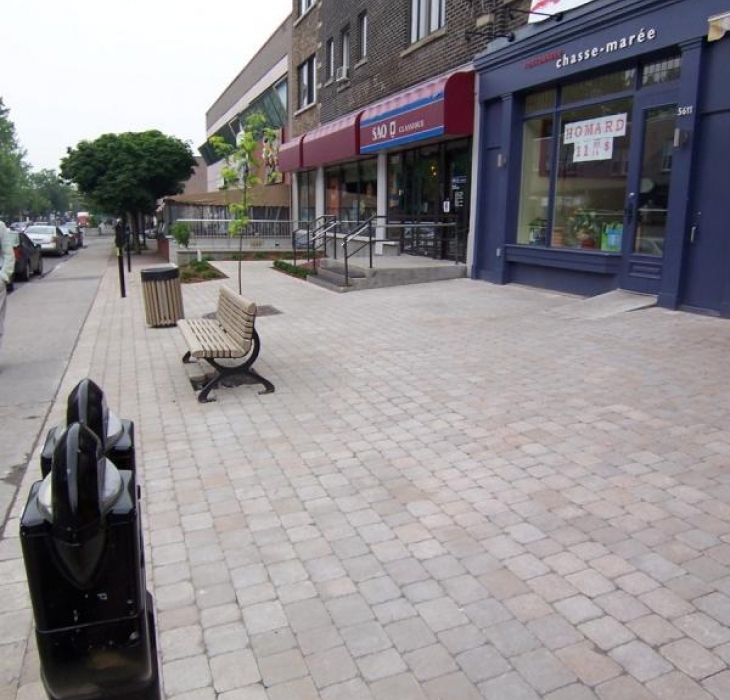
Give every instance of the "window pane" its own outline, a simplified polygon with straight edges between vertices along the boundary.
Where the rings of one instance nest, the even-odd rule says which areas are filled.
[[[642,74],[642,87],[649,85],[667,82],[679,79],[681,70],[681,57],[672,57],[646,65],[643,69]]]
[[[674,130],[676,121],[677,105],[669,105],[647,111],[645,125],[639,198],[638,203],[636,234],[634,244],[634,252],[651,255],[662,255],[666,230],[672,163]]]
[[[628,161],[632,99],[623,99],[576,110],[564,111],[561,116],[558,166],[552,236],[552,246],[594,249],[613,251],[620,250],[620,241],[623,233],[624,205],[627,183]]]
[[[625,70],[567,85],[562,89],[562,101],[564,105],[626,91],[634,87],[636,72],[634,68]]]
[[[359,56],[361,59],[367,57],[368,23],[368,19],[367,14],[363,14],[360,16],[359,27]]]
[[[326,46],[326,77],[328,80],[333,78],[334,74],[334,43],[333,39],[328,39]]]
[[[553,117],[547,116],[526,121],[524,126],[522,168],[522,176],[517,243],[535,245],[547,245],[548,222],[550,177],[551,168],[550,157],[552,152],[553,136]]]
[[[360,162],[361,191],[360,200],[360,220],[364,221],[376,215],[377,211],[377,159],[370,159]]]
[[[525,99],[525,111],[527,114],[539,111],[545,111],[554,108],[556,99],[556,89],[550,89],[543,91],[527,95]]]
[[[430,25],[429,29],[431,33],[437,30],[441,27],[441,13],[440,15],[441,5],[440,0],[430,0]]]
[[[402,215],[404,212],[402,174],[403,176],[403,157],[399,154],[388,156],[388,215]]]
[[[315,216],[315,171],[304,171],[297,174],[297,183],[299,214],[299,219],[302,223],[314,220]]]
[[[339,216],[340,212],[340,191],[341,187],[340,168],[336,167],[334,168],[327,168],[325,172],[326,202],[326,215]]]
[[[342,52],[341,59],[341,64],[344,68],[349,66],[349,55],[350,51],[349,40],[349,30],[342,31],[341,40],[341,48]]]

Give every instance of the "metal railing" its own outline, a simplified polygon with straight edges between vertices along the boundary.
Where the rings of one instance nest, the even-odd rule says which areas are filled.
[[[342,244],[344,259],[344,267],[345,285],[349,287],[349,258],[356,254],[367,246],[369,250],[369,266],[372,270],[373,264],[373,245],[377,240],[375,236],[377,227],[385,224],[378,224],[379,221],[387,222],[387,217],[376,215],[356,225],[352,231],[345,236]],[[356,241],[359,245],[350,251],[350,244]]]
[[[218,244],[227,241],[227,247],[239,247],[241,243],[247,243],[246,248],[261,248],[268,244],[272,247],[279,247],[290,242],[295,222],[283,220],[265,220],[251,219],[241,231],[231,234],[230,230],[233,219],[198,219],[180,218],[175,221],[187,224],[191,230],[190,246],[214,242]]]
[[[311,221],[305,222],[298,222],[297,226],[292,228],[292,242],[293,260],[295,267],[297,263],[297,250],[303,246],[306,250],[307,262],[311,267],[316,274],[317,252],[321,248],[326,256],[327,248],[327,237],[335,232],[337,225],[336,217],[329,215],[323,215]]]

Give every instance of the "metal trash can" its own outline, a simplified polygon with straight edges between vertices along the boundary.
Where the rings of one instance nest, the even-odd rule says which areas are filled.
[[[181,289],[180,272],[178,266],[166,266],[141,270],[141,274],[146,321],[151,327],[174,326],[179,319],[184,318],[184,313]]]

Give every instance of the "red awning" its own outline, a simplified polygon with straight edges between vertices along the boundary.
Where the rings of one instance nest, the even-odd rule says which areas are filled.
[[[280,145],[278,153],[278,166],[280,171],[287,172],[301,168],[302,164],[302,146],[303,136],[299,136]]]
[[[360,152],[364,154],[401,146],[411,142],[442,136],[463,136],[473,134],[475,80],[473,71],[462,71],[446,75],[392,96],[366,109],[360,117]]]
[[[360,140],[359,127],[360,111],[325,124],[307,133],[304,137],[302,152],[302,167],[314,167],[324,164],[358,157]]]

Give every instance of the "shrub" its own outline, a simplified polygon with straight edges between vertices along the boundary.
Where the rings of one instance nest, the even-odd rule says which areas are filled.
[[[282,260],[275,260],[273,264],[275,268],[293,276],[303,279],[307,279],[308,276],[315,273],[311,270],[305,267],[297,266]]]
[[[188,224],[183,222],[178,221],[173,224],[170,229],[171,236],[175,240],[177,244],[185,248],[189,246],[191,232]]]

